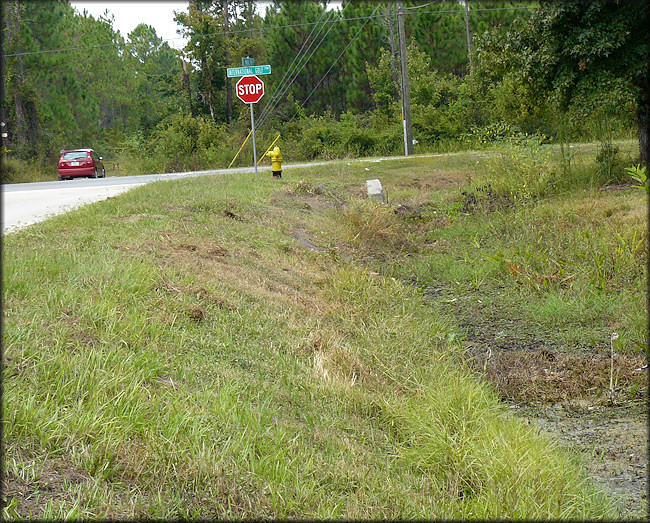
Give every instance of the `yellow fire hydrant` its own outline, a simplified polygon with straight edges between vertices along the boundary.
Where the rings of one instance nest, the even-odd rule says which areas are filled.
[[[280,150],[277,145],[269,154],[271,159],[272,167],[272,173],[274,177],[281,178],[282,170],[281,161],[282,163],[282,158]]]

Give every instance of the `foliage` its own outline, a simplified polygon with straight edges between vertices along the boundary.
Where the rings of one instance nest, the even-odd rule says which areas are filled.
[[[184,50],[187,59],[193,67],[193,78],[195,85],[195,94],[191,96],[190,103],[192,115],[208,115],[213,119],[224,120],[225,108],[220,102],[220,93],[225,87],[226,77],[219,71],[230,65],[223,62],[225,42],[223,31],[222,3],[203,0],[198,0],[188,3],[188,13],[182,12],[177,15],[176,19],[188,41]]]
[[[504,121],[498,121],[483,127],[473,127],[466,133],[463,136],[464,141],[470,146],[475,147],[482,147],[487,145],[506,144],[518,145],[531,144],[539,144],[543,143],[548,139],[543,135],[529,135],[514,125],[510,125]]]
[[[44,166],[37,160],[21,160],[14,158],[8,158],[1,168],[1,178],[0,183],[26,183],[42,181],[47,181],[53,179],[56,174],[51,166]]]
[[[186,170],[194,170],[212,167],[211,163],[214,159],[210,151],[220,146],[226,141],[228,133],[224,125],[215,124],[209,117],[192,117],[188,115],[176,114],[158,128],[149,141],[148,146],[152,154],[152,160],[157,167],[167,172],[176,172]]]
[[[324,77],[326,73],[335,60],[341,40],[340,15],[339,11],[326,11],[320,2],[276,2],[268,8],[263,23],[269,30],[265,33],[266,47],[265,63],[273,63],[273,73],[267,80],[269,97],[263,101],[262,108],[273,100],[278,105],[277,112],[283,112],[285,106],[292,106],[292,100],[305,101],[318,84],[319,96],[308,99],[305,110],[321,113],[328,109],[343,110],[340,102],[344,86],[340,65]],[[299,27],[291,27],[297,21],[301,21]],[[294,112],[286,116],[292,117]]]
[[[366,70],[368,77],[376,110],[379,113],[388,117],[393,117],[399,114],[401,109],[398,102],[400,99],[399,88],[394,79],[393,68],[389,51],[382,48],[381,53],[376,65],[372,66],[366,61]]]
[[[176,85],[178,73],[181,69],[180,58],[169,45],[156,35],[155,29],[144,24],[139,24],[129,35],[126,50],[133,58],[129,62],[135,76],[136,102],[134,106],[135,115],[139,118],[137,125],[138,131],[147,135],[152,132],[158,123],[177,111],[182,106],[182,102],[180,85]]]
[[[346,83],[345,97],[346,107],[350,110],[357,112],[363,112],[371,109],[372,105],[371,89],[366,70],[365,64],[369,57],[379,57],[380,50],[383,46],[386,30],[378,18],[366,20],[362,18],[378,14],[379,8],[377,2],[367,1],[350,1],[344,0],[341,5],[342,9],[341,16],[346,20],[341,23],[341,33],[339,46],[342,52],[345,45],[350,44],[342,70],[342,80]]]
[[[650,192],[650,183],[647,176],[646,171],[646,166],[642,166],[639,164],[635,166],[627,167],[625,170],[630,177],[638,184],[635,186],[646,191],[646,192]]]
[[[619,155],[619,149],[610,142],[604,142],[600,144],[596,157],[596,160],[598,164],[598,174],[602,177],[609,181],[613,181],[613,177],[622,171],[622,167]]]
[[[519,74],[536,88],[552,92],[560,103],[566,104],[573,96],[575,92],[596,91],[601,83],[627,79],[629,87],[641,88],[647,77],[648,41],[644,38],[642,25],[647,7],[646,2],[607,2],[602,0],[589,3],[576,1],[566,2],[542,2],[539,10],[535,12],[519,36],[518,47],[521,70]],[[627,56],[625,60],[620,59],[620,55]]]
[[[633,1],[625,2],[601,0],[590,2],[574,0],[565,2],[544,1],[517,32],[498,36],[493,42],[492,52],[482,52],[483,70],[488,69],[493,62],[504,75],[514,75],[518,82],[527,86],[531,104],[547,95],[564,110],[574,102],[589,109],[599,106],[605,111],[618,113],[621,103],[633,106],[637,111],[640,144],[646,148],[648,113],[650,109],[650,85],[648,81],[649,42],[645,35],[649,11],[647,2]],[[641,157],[647,159],[648,150],[641,150]],[[609,93],[603,99],[612,101],[602,105],[603,93]]]
[[[9,147],[15,157],[24,160],[36,158],[43,168],[51,171],[61,148],[90,147],[100,150],[115,147],[120,136],[139,131],[148,132],[165,117],[178,109],[179,102],[172,79],[178,68],[178,59],[169,46],[158,38],[152,28],[140,24],[131,34],[132,40],[127,43],[112,27],[112,20],[101,18],[97,21],[86,13],[78,14],[65,2],[14,2],[2,4],[6,35],[7,99],[13,101],[8,110]],[[48,52],[73,47],[65,52]]]
[[[423,13],[416,16],[406,17],[407,30],[420,47],[432,59],[432,65],[435,69],[463,77],[470,72],[468,55],[464,9],[457,1],[440,1],[428,5],[422,9]],[[490,1],[473,1],[469,2],[469,23],[473,54],[475,37],[491,30],[505,33],[511,29],[518,17],[524,16],[536,2]],[[422,6],[417,2],[404,2],[405,7]]]
[[[299,121],[299,127],[293,127],[291,133],[284,132],[284,141],[295,142],[296,146],[294,154],[306,159],[323,158],[330,159],[344,157],[355,157],[371,155],[380,150],[386,150],[386,144],[381,142],[381,136],[376,136],[371,127],[372,123],[369,118],[351,113],[344,113],[339,120],[334,120],[331,115],[304,118]],[[288,153],[284,153],[285,159]]]

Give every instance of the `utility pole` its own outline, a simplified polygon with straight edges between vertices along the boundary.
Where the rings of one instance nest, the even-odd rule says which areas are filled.
[[[5,57],[4,59],[5,47],[4,43],[6,31],[4,31],[5,23],[5,8],[3,3],[0,7],[0,169],[4,169],[6,165],[6,145],[8,142],[8,135],[7,131],[4,105],[5,101]]]
[[[469,25],[469,9],[468,0],[462,0],[463,5],[464,3],[465,13],[466,37],[467,41],[468,57],[469,65],[471,71],[471,41]]]
[[[401,65],[402,87],[403,115],[402,121],[404,133],[405,151],[405,156],[413,154],[413,141],[411,116],[410,95],[409,81],[407,63],[406,41],[404,21],[404,16],[403,1],[400,0],[398,4],[398,27]]]

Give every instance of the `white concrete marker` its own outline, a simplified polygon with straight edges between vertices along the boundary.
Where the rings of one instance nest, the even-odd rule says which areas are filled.
[[[380,181],[380,180],[376,179],[371,180],[366,180],[366,182],[368,197],[376,199],[384,203],[386,202],[385,197],[385,193]]]

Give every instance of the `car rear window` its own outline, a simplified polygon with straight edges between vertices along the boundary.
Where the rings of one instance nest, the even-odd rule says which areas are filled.
[[[70,152],[65,152],[62,159],[66,160],[77,159],[86,158],[88,152],[84,151],[74,151]]]

